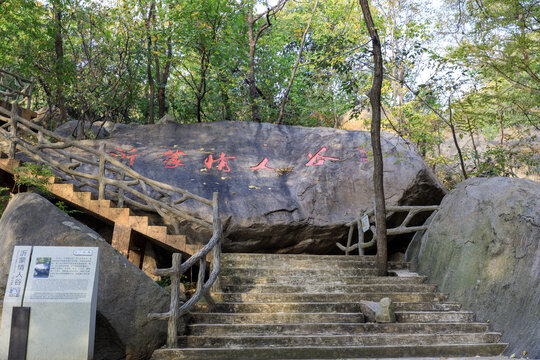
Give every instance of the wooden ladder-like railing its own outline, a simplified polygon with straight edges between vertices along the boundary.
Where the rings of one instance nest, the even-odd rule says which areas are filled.
[[[114,224],[112,245],[138,266],[142,267],[142,256],[135,256],[130,252],[131,234],[135,231],[174,251],[171,269],[155,269],[156,275],[169,276],[171,280],[171,304],[168,312],[148,314],[149,320],[168,320],[168,347],[177,347],[177,321],[180,316],[186,313],[204,296],[210,305],[214,304],[210,294],[210,289],[217,284],[220,267],[221,244],[223,239],[223,231],[220,218],[218,193],[214,192],[211,201],[182,189],[147,178],[107,154],[102,144],[98,150],[57,135],[30,121],[32,114],[21,112],[16,101],[8,106],[4,103],[0,104],[0,113],[10,117],[3,116],[0,120],[6,123],[0,126],[0,138],[9,142],[8,158],[0,158],[0,168],[9,173],[15,175],[16,169],[21,163],[15,156],[21,153],[34,162],[50,166],[57,176],[49,179],[49,191],[57,197],[98,217]],[[206,245],[195,245],[187,244],[185,235],[167,234],[167,226],[154,226],[149,224],[148,217],[132,215],[130,210],[124,204],[147,211],[155,211],[178,229],[180,219],[194,222],[204,229],[210,230],[213,234]],[[199,267],[196,291],[186,303],[180,303],[180,281],[182,274],[195,265]],[[212,221],[199,218],[178,206],[187,201],[196,201],[212,208]],[[57,183],[58,177],[63,180],[71,180],[97,190],[98,199],[92,199],[92,193],[87,191],[77,191],[72,183]],[[207,258],[211,263],[211,272],[206,280]],[[181,262],[181,255],[178,251],[188,254],[186,262]],[[78,171],[79,166],[87,171]]]
[[[358,249],[359,255],[364,255],[364,249],[375,247],[377,243],[375,219],[375,212],[372,208],[372,210],[359,214],[358,218],[346,224],[349,228],[348,238],[346,247],[338,242],[336,244],[340,250],[344,251],[346,256],[352,251]],[[428,224],[425,223],[419,226],[409,226],[410,221],[418,214],[424,212],[435,212],[440,209],[440,205],[426,205],[422,206],[390,206],[386,207],[388,218],[395,213],[408,213],[398,227],[392,228],[388,228],[386,232],[388,236],[404,234],[427,230]],[[370,230],[373,236],[371,240],[366,243],[364,233]],[[359,236],[357,244],[352,244],[353,235],[356,228]]]
[[[217,198],[210,200],[181,189],[145,177],[106,153],[102,144],[98,150],[73,140],[62,137],[30,121],[33,112],[19,110],[18,103],[8,104],[0,103],[0,113],[5,124],[0,127],[0,138],[9,142],[9,153],[6,158],[0,158],[0,169],[15,175],[15,168],[21,165],[21,161],[14,158],[20,153],[34,162],[50,166],[56,176],[50,179],[49,191],[58,198],[87,212],[94,216],[114,225],[112,244],[115,248],[138,266],[142,267],[143,258],[140,252],[131,251],[133,232],[143,235],[167,249],[173,251],[179,251],[189,256],[193,256],[205,251],[205,259],[212,260],[208,250],[203,244],[188,244],[184,235],[169,234],[166,226],[155,226],[150,224],[147,216],[135,216],[132,210],[123,204],[145,211],[156,212],[164,218],[164,222],[172,224],[176,230],[180,219],[194,222],[210,232],[215,233],[215,221],[198,218],[179,205],[189,200],[205,204],[213,209],[217,208]],[[96,190],[98,199],[93,199],[91,191],[78,191],[73,184],[62,181],[73,181]],[[220,216],[213,211],[212,217]],[[78,171],[81,166],[85,171]],[[9,117],[4,116],[9,111]]]

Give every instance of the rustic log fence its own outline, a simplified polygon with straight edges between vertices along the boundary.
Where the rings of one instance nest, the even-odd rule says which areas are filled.
[[[360,255],[364,255],[364,249],[375,246],[377,241],[376,237],[375,214],[375,210],[371,210],[364,213],[360,213],[358,218],[346,224],[349,228],[348,238],[346,247],[339,243],[336,243],[339,249],[345,252],[345,255],[349,255],[351,251],[358,249]],[[431,212],[438,211],[441,207],[438,205],[430,205],[428,206],[390,206],[386,207],[388,217],[396,213],[406,212],[407,214],[401,224],[397,227],[387,229],[387,235],[389,236],[410,233],[427,230],[428,226],[426,224],[418,226],[408,226],[409,222],[419,213],[424,212]],[[373,238],[369,242],[364,242],[365,238],[362,223],[362,218],[367,216],[369,220],[369,231],[373,233]],[[356,244],[352,244],[353,235],[356,228],[358,232],[358,241]]]
[[[60,136],[20,116],[20,111],[17,101],[12,105],[9,121],[0,127],[0,138],[9,141],[9,158],[13,160],[19,151],[37,163],[49,165],[63,180],[73,180],[97,190],[99,200],[107,199],[115,201],[119,207],[126,203],[143,210],[156,212],[177,227],[179,223],[177,219],[182,219],[193,222],[204,228],[212,231],[212,237],[206,245],[182,264],[180,253],[173,254],[172,268],[166,269],[156,269],[156,275],[171,277],[171,304],[169,312],[147,315],[150,320],[169,320],[168,347],[177,347],[177,334],[176,325],[178,317],[188,312],[192,306],[204,296],[210,305],[214,304],[210,294],[210,288],[217,285],[217,279],[220,268],[221,245],[223,234],[219,211],[219,200],[218,193],[214,191],[212,201],[184,190],[143,176],[106,153],[103,143],[99,146],[99,150]],[[188,301],[180,305],[180,278],[186,271],[198,262],[199,268],[196,291]],[[197,217],[176,206],[188,200],[192,200],[209,206],[212,210],[212,221]],[[211,273],[205,283],[206,257],[212,251]],[[84,165],[89,171],[85,172],[76,170]],[[176,200],[171,194],[179,196]],[[153,197],[152,191],[158,195]],[[67,152],[68,147],[72,152]]]
[[[22,104],[26,101],[26,107],[29,108],[31,107],[31,101],[33,86],[33,81],[25,79],[25,78],[2,69],[0,69],[0,96],[4,97],[5,101],[8,102],[14,101],[18,104]]]

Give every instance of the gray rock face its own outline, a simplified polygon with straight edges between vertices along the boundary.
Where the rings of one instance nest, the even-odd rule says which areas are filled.
[[[114,358],[141,359],[148,358],[154,350],[162,345],[166,339],[166,321],[146,321],[146,315],[151,312],[160,312],[168,310],[169,294],[109,245],[95,232],[73,219],[40,196],[32,193],[17,194],[12,199],[0,220],[0,294],[4,294],[14,245],[67,246],[98,246],[100,250],[100,258],[97,323],[95,351],[95,359],[109,360]]]
[[[434,217],[431,225],[419,243],[411,244],[405,258],[411,261],[421,274],[429,275],[430,281],[439,284],[441,292],[449,292],[452,299],[463,303],[464,308],[477,312],[479,320],[490,320],[494,330],[502,332],[502,341],[510,344],[505,353],[519,355],[526,350],[529,358],[540,358],[540,262],[540,184],[529,180],[500,178],[475,178],[463,182],[443,200],[440,211]]]
[[[144,176],[183,188],[203,197],[211,198],[212,192],[219,191],[222,213],[227,239],[223,250],[239,252],[284,252],[329,253],[338,251],[334,241],[346,238],[347,229],[343,224],[355,218],[360,208],[367,209],[373,207],[372,162],[370,155],[370,138],[368,132],[339,130],[324,128],[307,128],[248,122],[219,122],[215,123],[146,125],[126,127],[115,130],[108,139],[83,142],[97,148],[101,142],[106,142],[106,151],[121,159]],[[443,186],[424,163],[414,146],[395,136],[384,133],[382,142],[385,168],[385,191],[388,205],[405,204],[438,204],[446,192]],[[211,220],[210,209],[190,200],[183,204],[187,210]],[[186,223],[183,228],[193,241],[207,241],[210,235]]]
[[[69,138],[72,137],[79,138],[83,138],[83,133],[90,138],[94,137],[99,138],[104,138],[110,135],[104,123],[102,127],[102,124],[92,123],[85,123],[83,128],[82,122],[75,120],[71,120],[59,126],[55,131],[55,133],[61,136]]]

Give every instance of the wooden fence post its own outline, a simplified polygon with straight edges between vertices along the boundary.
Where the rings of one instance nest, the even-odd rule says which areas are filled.
[[[105,149],[105,144],[101,142],[99,149],[99,164],[98,185],[98,199],[102,201],[105,197],[105,183],[103,180],[105,173],[105,159],[104,155]]]
[[[9,156],[10,160],[15,158],[16,146],[16,140],[18,136],[17,131],[18,126],[17,123],[17,118],[19,111],[17,102],[12,103],[11,120],[11,140],[9,152]]]
[[[177,348],[177,335],[178,337],[177,323],[179,303],[180,281],[181,276],[180,272],[181,264],[181,253],[174,253],[172,256],[172,268],[176,270],[170,275],[171,283],[171,296],[170,315],[168,323],[168,329],[167,348]]]

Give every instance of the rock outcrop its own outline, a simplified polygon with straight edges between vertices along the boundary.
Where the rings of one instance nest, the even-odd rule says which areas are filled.
[[[506,353],[520,355],[526,350],[529,358],[540,358],[540,255],[540,184],[529,180],[497,177],[499,178],[475,178],[463,182],[443,200],[440,211],[435,215],[429,229],[418,243],[413,242],[406,255],[406,261],[412,261],[418,272],[429,276],[430,281],[439,284],[441,292],[449,292],[452,299],[463,303],[464,307],[476,312],[480,320],[490,320],[495,330],[503,332],[502,341],[510,343]]]
[[[251,252],[331,253],[336,251],[335,240],[345,239],[348,229],[343,225],[356,217],[360,209],[369,209],[373,207],[372,162],[370,155],[370,137],[368,132],[338,130],[327,128],[307,128],[248,122],[216,122],[214,123],[146,125],[123,127],[112,132],[110,138],[83,142],[96,148],[104,141],[107,152],[123,161],[144,176],[185,189],[203,197],[211,198],[212,192],[219,191],[223,221],[227,238],[224,251]],[[442,185],[425,164],[413,145],[396,136],[384,133],[382,141],[385,167],[385,192],[388,205],[405,204],[418,205],[439,203],[446,191]],[[211,238],[208,234],[185,223],[183,229],[193,242],[203,242]],[[211,219],[210,208],[189,201],[183,204],[187,210],[203,217]],[[78,170],[95,172],[82,166]]]
[[[95,351],[95,359],[107,360],[116,358],[139,359],[148,358],[154,350],[162,345],[166,339],[166,321],[147,321],[147,313],[167,311],[169,302],[169,294],[149,278],[102,239],[97,233],[71,218],[39,195],[31,193],[22,193],[14,196],[0,220],[0,294],[4,294],[14,245],[67,246],[98,246],[100,250],[100,258],[97,325]]]

